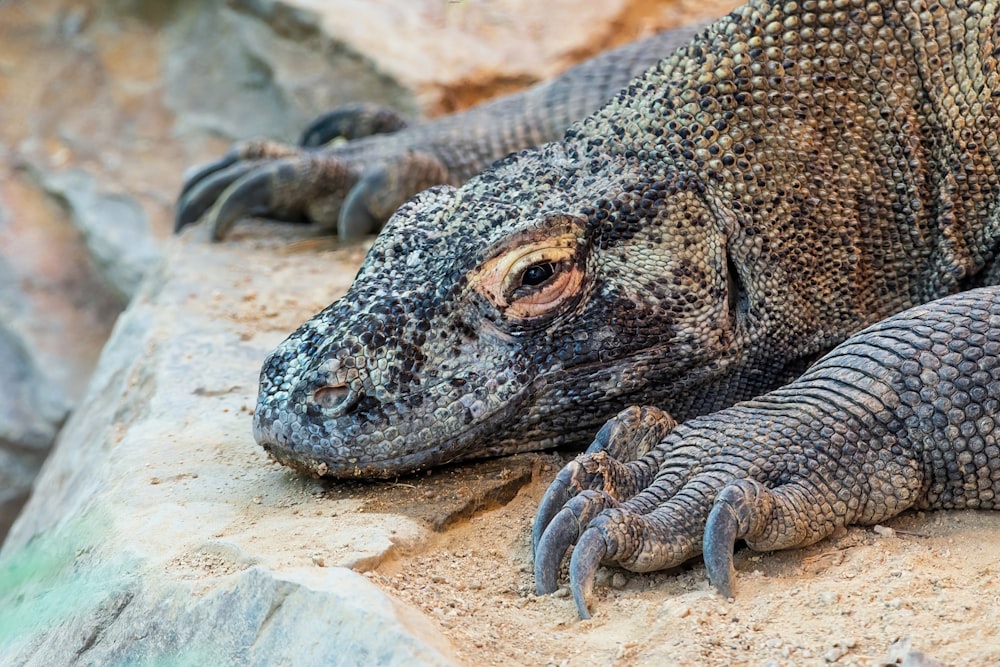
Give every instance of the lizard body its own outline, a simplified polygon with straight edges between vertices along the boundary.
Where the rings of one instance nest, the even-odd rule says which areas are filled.
[[[709,581],[726,597],[733,596],[733,546],[738,538],[759,552],[809,545],[850,524],[878,524],[908,509],[997,509],[1000,504],[1000,289],[995,286],[960,293],[911,309],[873,325],[839,345],[794,382],[756,398],[675,426],[668,416],[626,411],[611,422],[598,446],[562,470],[543,501],[536,523],[535,556],[536,580],[540,594],[554,590],[559,563],[571,543],[576,542],[570,566],[571,584],[581,616],[588,617],[587,603],[598,564],[610,561],[631,570],[648,571],[673,567],[703,552]],[[612,454],[658,421],[666,432],[647,453],[623,465]]]
[[[442,118],[410,125],[391,110],[367,105],[350,105],[321,116],[304,131],[299,148],[270,141],[251,141],[236,145],[226,156],[194,171],[187,179],[177,208],[176,231],[206,215],[214,240],[223,238],[241,216],[262,215],[285,220],[305,219],[350,241],[377,230],[402,203],[425,188],[440,184],[460,185],[508,153],[560,139],[569,125],[595,111],[627,83],[693,37],[704,26],[687,26],[657,34],[604,53],[571,68],[555,79]],[[351,139],[346,144],[333,139]]]
[[[264,364],[254,426],[257,438],[280,462],[333,476],[389,476],[457,459],[586,442],[604,419],[633,402],[657,405],[683,420],[761,393],[796,377],[815,358],[866,325],[929,299],[995,280],[998,206],[996,2],[960,5],[815,1],[749,4],[718,22],[693,42],[637,79],[597,113],[570,128],[562,141],[510,156],[460,188],[431,188],[400,208],[377,239],[349,292],[294,333]]]
[[[847,446],[875,425],[829,396],[811,394],[812,373],[780,395],[803,414],[842,414],[845,420],[801,431],[768,431],[768,398],[750,408],[728,406],[767,393],[799,376],[815,359],[866,326],[939,297],[998,282],[997,246],[1000,241],[1000,36],[997,0],[928,2],[920,0],[753,0],[630,83],[599,111],[569,128],[562,140],[507,157],[461,187],[434,187],[401,206],[378,237],[349,292],[292,334],[264,363],[254,425],[256,439],[278,461],[319,475],[387,477],[463,458],[585,443],[607,418],[633,403],[653,407],[610,421],[584,457],[565,468],[543,503],[534,529],[538,591],[549,592],[566,547],[577,541],[570,569],[581,614],[597,562],[612,562],[640,570],[667,566],[695,554],[703,531],[712,581],[729,592],[732,542],[742,536],[767,549],[806,543],[839,522],[866,521],[931,498],[937,474],[968,473],[985,508],[996,491],[995,428],[986,429],[993,445],[965,456],[966,441],[927,438],[898,411],[876,445]],[[946,352],[890,336],[883,343],[898,358],[915,348],[928,392],[885,380],[879,400],[903,402],[936,427],[948,395],[923,375]],[[817,457],[816,431],[833,442],[822,461],[861,471],[839,480],[835,497],[795,495],[776,502],[770,486],[803,480],[750,471],[761,464],[815,472],[806,485],[827,479]],[[906,363],[873,355],[840,393],[851,395]],[[945,321],[985,303],[987,329],[996,328],[996,292],[987,291],[947,304]],[[724,446],[712,450],[708,435],[686,457],[673,454],[709,422]],[[990,377],[977,404],[990,420],[996,415],[997,379]],[[959,431],[981,423],[969,413],[953,425]],[[936,346],[969,339],[948,329]],[[744,425],[761,425],[747,444]],[[710,458],[710,484],[699,478]]]

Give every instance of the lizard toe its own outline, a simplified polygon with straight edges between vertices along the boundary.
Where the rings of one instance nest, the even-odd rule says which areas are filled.
[[[724,487],[716,497],[706,523],[702,550],[709,581],[724,598],[733,598],[735,570],[733,560],[733,552],[736,541],[759,532],[761,524],[769,514],[773,505],[771,494],[761,483],[751,479],[738,479]]]
[[[350,241],[378,231],[401,205],[418,193],[433,186],[448,184],[451,180],[448,169],[436,156],[424,152],[410,151],[389,161],[369,167],[360,176],[347,195],[339,215],[337,231],[342,240]]]
[[[617,502],[607,494],[588,490],[570,499],[555,516],[542,533],[534,555],[534,565],[536,584],[536,592],[540,595],[554,592],[557,587],[559,567],[569,547],[575,543],[589,522],[606,508],[616,506]]]
[[[231,161],[225,167],[211,168],[225,162],[224,159],[206,166],[198,173],[190,186],[186,185],[180,197],[176,208],[174,232],[179,232],[185,227],[198,221],[219,199],[222,194],[233,184],[262,165],[260,161],[241,162]]]
[[[338,139],[353,140],[372,135],[393,133],[407,127],[407,121],[396,111],[387,107],[366,103],[340,106],[317,117],[305,128],[299,141],[299,145],[305,147],[319,147]]]
[[[603,560],[607,557],[609,550],[604,534],[596,526],[587,529],[581,537],[571,557],[570,570],[570,587],[580,618],[584,620],[591,618],[588,605],[592,592],[597,570]]]
[[[222,194],[232,185],[269,162],[297,154],[300,149],[279,142],[268,140],[238,142],[221,158],[193,168],[186,173],[176,208],[174,232],[178,232],[186,226],[197,222],[219,199]]]
[[[325,231],[334,225],[344,197],[357,180],[358,174],[348,162],[320,153],[304,152],[298,155],[269,162],[246,175],[227,189],[220,198],[211,214],[211,235],[213,240],[222,240],[239,219],[254,216],[265,216],[287,221],[309,220]]]
[[[540,502],[533,525],[532,538],[533,550],[537,549],[540,539],[546,528],[570,498],[586,489],[603,491],[617,500],[625,500],[647,486],[656,467],[655,461],[635,461],[652,450],[677,424],[668,413],[651,406],[633,406],[622,411],[603,426],[586,452],[569,463],[556,476]]]
[[[537,553],[541,538],[547,528],[569,499],[581,490],[573,482],[583,469],[576,459],[565,466],[549,486],[539,504],[532,527],[532,548],[533,554]]]
[[[632,406],[621,411],[601,428],[588,448],[586,453],[606,452],[619,461],[630,461],[638,459],[655,447],[676,426],[676,422],[669,413],[652,406]]]

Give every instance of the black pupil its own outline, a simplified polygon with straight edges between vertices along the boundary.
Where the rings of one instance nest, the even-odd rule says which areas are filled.
[[[537,286],[543,283],[554,275],[554,267],[552,263],[536,264],[528,268],[522,275],[521,284],[524,286]]]

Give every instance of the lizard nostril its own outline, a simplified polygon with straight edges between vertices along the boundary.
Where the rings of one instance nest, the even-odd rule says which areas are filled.
[[[343,385],[333,386],[328,385],[320,388],[314,393],[313,397],[315,402],[325,408],[332,408],[337,406],[347,398],[349,391],[347,387]]]
[[[351,409],[355,403],[356,404],[359,397],[356,391],[354,391],[345,384],[332,384],[322,386],[314,392],[312,397],[313,403],[317,405],[323,410],[336,416],[342,415]]]

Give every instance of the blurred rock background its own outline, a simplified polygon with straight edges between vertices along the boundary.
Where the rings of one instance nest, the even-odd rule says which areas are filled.
[[[31,482],[64,421],[80,397],[115,320],[158,257],[171,228],[172,207],[186,167],[218,157],[233,140],[262,135],[292,141],[310,118],[336,105],[365,100],[388,105],[416,118],[451,112],[547,78],[587,56],[658,29],[723,14],[733,2],[681,0],[603,0],[599,2],[508,0],[121,0],[0,0],[0,541],[29,494]]]

